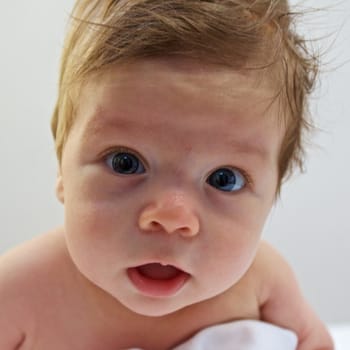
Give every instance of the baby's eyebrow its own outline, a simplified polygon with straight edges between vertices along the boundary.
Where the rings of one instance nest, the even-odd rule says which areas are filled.
[[[122,130],[127,130],[130,126],[130,121],[124,120],[120,118],[107,118],[104,114],[100,113],[96,113],[89,119],[84,130],[84,136],[97,136],[104,133],[104,131],[113,129]]]
[[[90,115],[86,115],[87,119],[83,126],[82,136],[84,140],[88,141],[94,139],[104,138],[106,134],[111,133],[115,130],[119,132],[129,133],[133,130],[146,130],[149,128],[149,124],[147,124],[140,118],[136,121],[126,118],[129,112],[121,110],[111,112],[102,108],[98,108]]]
[[[232,140],[230,144],[233,153],[249,156],[255,156],[261,160],[266,160],[271,157],[271,152],[269,152],[265,146],[261,143],[256,142]]]

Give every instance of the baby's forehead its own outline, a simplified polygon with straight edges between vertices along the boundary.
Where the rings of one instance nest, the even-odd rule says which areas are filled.
[[[80,87],[86,92],[95,94],[97,90],[106,94],[115,92],[119,89],[125,92],[133,88],[136,94],[139,86],[143,87],[147,86],[156,92],[159,87],[159,94],[163,93],[162,89],[176,89],[178,93],[185,95],[208,94],[209,92],[212,98],[216,97],[220,98],[222,103],[230,103],[236,98],[249,95],[250,100],[270,100],[275,94],[276,90],[269,73],[261,70],[235,69],[227,66],[183,58],[154,58],[114,64],[94,74],[88,79],[86,84]]]

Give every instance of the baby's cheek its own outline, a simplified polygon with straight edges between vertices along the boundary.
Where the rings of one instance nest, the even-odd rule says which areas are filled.
[[[217,229],[213,228],[213,234],[209,236],[211,242],[207,244],[208,254],[212,264],[220,265],[221,269],[233,275],[241,277],[242,271],[245,271],[250,265],[254,257],[260,240],[262,225],[261,220],[254,220],[251,215],[247,215],[248,211],[244,214],[239,208],[231,216],[221,220],[221,223],[217,223]]]
[[[66,218],[67,226],[74,229],[74,231],[81,232],[85,236],[91,239],[101,237],[108,233],[110,227],[112,226],[116,227],[117,223],[120,218],[112,203],[107,201],[91,200],[92,199],[84,201],[77,201],[71,208],[71,210],[66,212]]]
[[[82,272],[94,275],[94,271],[99,267],[97,266],[109,257],[112,245],[111,238],[113,233],[109,226],[106,224],[107,220],[102,215],[106,215],[101,211],[97,210],[95,207],[86,203],[79,208],[75,207],[75,210],[66,215],[65,231],[67,246],[73,260]]]

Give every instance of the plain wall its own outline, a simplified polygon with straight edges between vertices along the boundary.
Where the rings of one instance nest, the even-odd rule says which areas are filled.
[[[348,298],[350,294],[350,204],[350,160],[350,95],[349,91],[350,73],[350,64],[346,62],[350,57],[350,1],[336,3],[332,0],[322,1],[304,1],[305,6],[330,7],[329,11],[308,15],[303,28],[308,36],[319,37],[332,34],[321,41],[323,49],[329,48],[324,58],[326,64],[323,68],[322,81],[312,99],[312,110],[319,125],[323,131],[315,135],[310,151],[306,174],[295,177],[284,186],[281,199],[271,213],[264,231],[264,236],[284,254],[294,268],[306,297],[324,320],[328,322],[350,321],[350,308]],[[0,42],[1,46],[0,65],[0,216],[1,222],[0,253],[36,235],[61,224],[63,220],[63,209],[56,199],[54,193],[56,162],[50,130],[50,120],[56,95],[59,56],[62,48],[64,27],[74,0],[49,1],[45,0],[25,1],[1,1]]]

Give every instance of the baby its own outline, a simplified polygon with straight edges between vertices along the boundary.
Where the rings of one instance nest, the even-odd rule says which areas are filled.
[[[293,19],[286,0],[77,0],[63,53],[58,100],[52,122],[59,164],[56,193],[65,210],[64,225],[4,255],[0,260],[0,350],[118,350],[137,347],[147,350],[171,349],[207,327],[243,319],[262,320],[293,331],[298,335],[298,350],[333,349],[332,341],[325,327],[303,298],[291,269],[282,257],[260,237],[264,222],[279,193],[281,183],[296,166],[302,165],[303,135],[308,126],[306,100],[313,86],[317,69],[316,61],[294,30]]]

